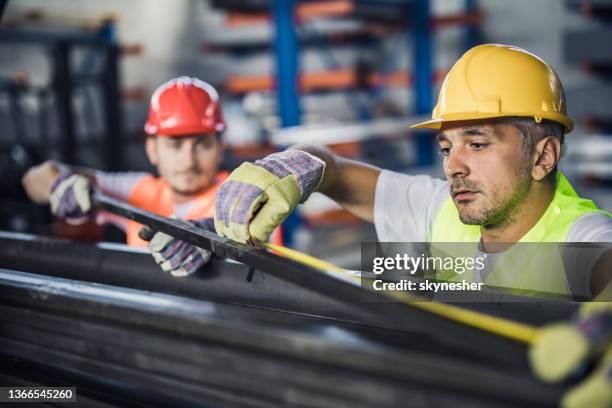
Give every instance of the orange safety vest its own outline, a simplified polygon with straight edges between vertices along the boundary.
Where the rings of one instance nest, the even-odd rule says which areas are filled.
[[[130,204],[156,214],[168,217],[174,214],[174,202],[172,189],[164,179],[152,176],[146,176],[135,185],[127,199]],[[213,186],[201,193],[194,199],[195,203],[186,218],[188,220],[195,220],[214,216],[215,198],[217,190],[229,175],[228,171],[218,173]],[[143,247],[147,247],[147,242],[139,238],[138,233],[142,225],[132,220],[128,220],[126,232],[127,244],[131,246]],[[282,238],[280,226],[274,233],[272,238],[272,242],[282,246]]]

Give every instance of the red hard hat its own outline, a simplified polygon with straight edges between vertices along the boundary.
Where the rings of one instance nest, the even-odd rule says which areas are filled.
[[[218,93],[210,84],[198,79],[184,76],[178,78],[174,78],[158,87],[151,99],[149,109],[148,119],[144,127],[145,134],[154,135],[158,134],[170,136],[177,136],[206,133],[219,133],[224,131],[226,126],[222,113]]]

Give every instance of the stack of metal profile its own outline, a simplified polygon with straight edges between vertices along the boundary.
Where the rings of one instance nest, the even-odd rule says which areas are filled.
[[[0,233],[0,383],[8,385],[76,385],[78,406],[107,407],[111,406],[312,407],[386,407],[409,406],[471,407],[556,406],[564,389],[537,382],[530,374],[522,345],[442,321],[417,310],[399,315],[394,305],[340,300],[231,260],[216,259],[201,273],[181,280],[163,274],[148,254],[121,246],[104,244],[90,245],[25,235]],[[570,315],[574,305],[555,302],[478,305],[491,313],[504,316],[529,316],[530,322],[539,324]]]

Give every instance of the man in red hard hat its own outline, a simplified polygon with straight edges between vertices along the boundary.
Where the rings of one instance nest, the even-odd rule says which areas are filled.
[[[39,203],[50,203],[52,212],[59,218],[73,224],[85,221],[91,214],[90,194],[93,187],[111,196],[160,215],[192,220],[204,228],[213,229],[212,223],[204,220],[212,218],[216,191],[229,174],[218,171],[224,152],[221,136],[226,127],[218,94],[210,84],[195,78],[179,77],[162,84],[154,93],[150,102],[148,119],[144,127],[146,135],[145,148],[149,160],[158,169],[159,177],[143,172],[127,172],[111,173],[88,169],[72,169],[60,163],[49,161],[30,169],[23,178],[23,185],[31,199]],[[176,276],[183,276],[195,272],[211,255],[199,248],[191,247],[164,234],[158,232],[148,245],[156,260],[164,270]],[[148,244],[139,238],[140,224],[102,212],[98,214],[96,221],[100,223],[112,223],[125,230],[128,245],[144,247]]]
[[[180,77],[169,81],[158,88],[151,98],[148,119],[144,127],[147,137],[145,145],[147,155],[152,164],[157,167],[160,177],[155,177],[148,174],[141,177],[134,183],[127,196],[121,197],[131,204],[164,216],[176,215],[180,218],[191,220],[212,217],[214,197],[218,186],[227,178],[227,173],[217,171],[223,157],[223,147],[221,136],[226,127],[221,110],[219,97],[215,89],[207,83],[196,78]],[[147,245],[137,236],[141,225],[129,220],[126,230],[128,244],[142,246]]]

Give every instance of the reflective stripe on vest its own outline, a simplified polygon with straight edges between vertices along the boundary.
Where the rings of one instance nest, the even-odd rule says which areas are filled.
[[[519,289],[514,293],[528,294],[543,292],[569,295],[571,291],[568,284],[560,253],[551,248],[547,257],[526,255],[520,248],[516,250],[508,249],[499,260],[485,279],[487,285]],[[523,243],[560,243],[565,242],[572,225],[581,216],[587,213],[600,211],[592,201],[579,197],[563,174],[558,171],[555,195],[548,208],[538,221],[518,242]],[[460,219],[458,210],[450,197],[444,203],[436,216],[431,234],[432,247],[439,247],[434,252],[450,254],[455,257],[474,255],[481,237],[480,226],[463,224]],[[442,280],[461,280],[472,281],[476,280],[472,273],[461,275],[449,275],[441,270],[436,277]],[[458,245],[453,248],[452,243],[475,243],[470,255],[465,252],[471,252],[464,246]],[[548,264],[538,266],[544,259]],[[548,271],[545,273],[539,273],[535,271]],[[435,243],[451,243],[447,244],[433,244]]]

